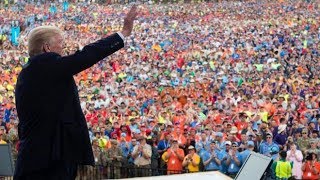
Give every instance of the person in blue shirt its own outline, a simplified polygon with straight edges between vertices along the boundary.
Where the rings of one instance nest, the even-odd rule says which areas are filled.
[[[223,142],[224,146],[225,144],[225,149],[221,150],[220,151],[222,158],[221,162],[220,171],[221,172],[225,174],[227,173],[228,168],[227,161],[229,154],[230,148],[231,150],[231,142],[229,141]],[[217,148],[218,148],[218,144],[216,143]]]
[[[201,158],[203,160],[203,158],[207,152],[207,150],[203,147],[201,147],[201,149],[200,147],[198,151],[197,149],[197,153]],[[205,161],[203,161],[203,162],[204,162]]]
[[[204,154],[201,158],[203,159],[203,163],[206,171],[217,171],[221,169],[221,160],[223,159],[223,155],[216,147],[216,143],[215,141],[211,141],[210,145],[210,149],[206,151],[205,152]]]
[[[260,154],[262,154],[269,157],[273,157],[272,156],[271,152],[279,152],[279,147],[275,142],[274,144],[272,137],[273,139],[273,137],[272,133],[267,133],[266,136],[266,141],[261,143],[260,146]]]
[[[223,141],[223,133],[222,132],[218,132],[214,135],[216,135],[215,141],[216,139],[216,145],[217,147],[220,151],[225,150],[225,141]],[[218,126],[221,127],[221,125]]]
[[[130,143],[129,141],[129,146],[127,160],[127,165],[129,169],[128,175],[131,177],[133,177],[135,172],[134,168],[133,170],[134,164],[134,160],[132,156],[132,153],[134,148],[138,143],[136,138],[132,138],[131,141]],[[130,169],[131,168],[133,169]]]
[[[10,121],[10,117],[12,113],[12,108],[8,108],[10,109],[6,108],[4,114],[3,120],[8,123]]]
[[[120,147],[122,151],[122,155],[124,158],[128,157],[129,153],[129,148],[130,148],[128,143],[127,143],[125,138],[126,136],[126,134],[125,133],[121,133],[121,139],[119,144],[119,148]]]
[[[228,157],[226,161],[226,165],[228,166],[227,173],[231,178],[234,178],[239,171],[241,167],[241,165],[240,158],[241,160],[240,154],[238,150],[238,144],[237,142],[233,142],[232,144],[232,148],[229,150]]]
[[[244,149],[244,151],[240,153],[240,160],[242,166],[243,164],[246,160],[248,156],[249,156],[252,151],[253,153],[254,147],[254,142],[252,141],[248,141],[247,143],[247,147],[245,151]]]
[[[164,139],[160,141],[159,140],[158,147],[158,153],[162,156],[163,153],[167,151],[166,150],[170,147],[170,141],[171,137],[170,133],[165,133],[164,135]]]
[[[135,120],[137,119],[133,117],[131,119],[130,117],[130,121],[129,119],[130,123],[129,127],[132,132],[133,132],[139,129],[138,126],[138,125]]]
[[[196,144],[196,148],[197,152],[201,151],[202,149],[206,150],[206,151],[210,149],[210,143],[207,139],[207,134],[206,136],[205,132],[203,132],[201,133],[201,137],[200,142],[199,140]]]
[[[127,159],[128,159],[128,163],[133,165],[134,160],[132,156],[131,157],[134,148],[138,143],[136,139],[134,138],[132,138],[130,143],[129,144],[128,154]]]

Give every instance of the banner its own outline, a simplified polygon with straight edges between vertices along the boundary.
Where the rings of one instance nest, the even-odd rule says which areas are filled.
[[[20,27],[18,26],[13,26],[11,29],[11,43],[16,46],[20,45],[19,44],[18,40],[20,33]]]
[[[64,12],[68,11],[69,5],[70,4],[66,1],[64,1],[63,4],[63,10]]]

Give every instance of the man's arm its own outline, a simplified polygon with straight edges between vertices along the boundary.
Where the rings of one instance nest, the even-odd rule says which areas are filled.
[[[122,36],[126,37],[130,35],[133,27],[133,22],[137,15],[137,10],[136,6],[133,6],[130,11],[127,15],[124,21],[123,29],[121,32],[113,34],[108,37],[99,40],[95,42],[85,46],[81,51],[78,51],[74,54],[67,56],[61,56],[55,53],[46,53],[46,56],[50,56],[44,61],[39,61],[35,63],[40,66],[42,71],[46,74],[54,76],[74,75],[92,66],[99,61],[112,54],[120,49],[124,47],[124,41]]]

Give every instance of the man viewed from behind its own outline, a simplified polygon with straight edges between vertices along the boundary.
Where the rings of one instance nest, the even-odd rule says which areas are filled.
[[[286,151],[280,151],[279,156],[279,160],[273,163],[272,166],[272,171],[275,173],[276,179],[286,180],[290,178],[292,175],[292,166],[293,164],[288,161],[286,161],[287,153]]]
[[[240,157],[241,165],[243,165],[247,158],[250,154],[252,151],[253,153],[254,147],[254,142],[252,141],[248,141],[246,150],[244,150],[244,151],[240,153]]]
[[[15,93],[17,113],[20,121],[18,128],[20,143],[14,178],[16,180],[40,180],[44,179],[48,180],[65,179],[75,179],[78,165],[94,165],[94,157],[90,143],[87,125],[80,104],[78,92],[73,76],[74,75],[90,67],[104,58],[124,47],[124,38],[130,35],[133,28],[133,22],[137,15],[137,9],[134,5],[125,18],[122,31],[101,39],[84,47],[82,51],[78,51],[74,54],[67,56],[63,56],[64,40],[62,31],[56,27],[46,26],[37,27],[30,32],[28,40],[28,51],[30,58],[28,62],[23,68],[18,78]]]

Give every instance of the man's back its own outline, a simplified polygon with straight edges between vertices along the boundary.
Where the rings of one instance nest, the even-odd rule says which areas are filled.
[[[76,86],[72,76],[56,76],[53,74],[43,72],[42,66],[47,62],[54,61],[60,55],[53,53],[44,53],[30,59],[19,75],[16,87],[16,104],[20,123],[18,127],[20,143],[19,156],[17,162],[17,168],[16,173],[24,173],[36,169],[49,167],[53,162],[62,160],[69,161],[79,161],[79,163],[92,164],[93,160],[86,123],[80,105]],[[70,152],[70,149],[78,149],[74,152]]]
[[[75,179],[77,171],[77,165],[83,164],[88,165],[94,165],[94,160],[88,132],[87,124],[80,105],[77,88],[73,76],[84,70],[89,68],[101,60],[124,47],[124,38],[129,36],[133,28],[133,22],[137,15],[137,7],[133,6],[124,19],[124,24],[121,32],[115,33],[107,37],[85,46],[82,50],[67,56],[63,56],[64,42],[63,32],[59,28],[51,26],[42,26],[34,28],[29,34],[28,39],[28,53],[31,58],[27,64],[20,73],[17,82],[15,96],[16,94],[16,106],[19,119],[18,131],[20,140],[20,145],[15,172],[14,179]]]

